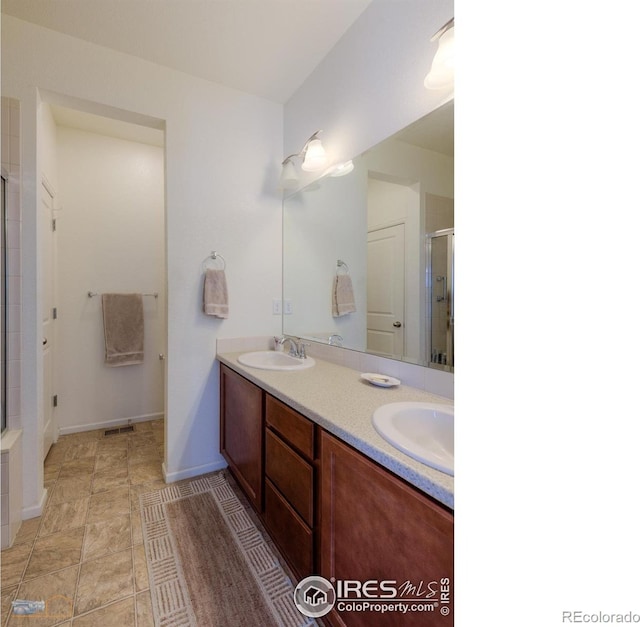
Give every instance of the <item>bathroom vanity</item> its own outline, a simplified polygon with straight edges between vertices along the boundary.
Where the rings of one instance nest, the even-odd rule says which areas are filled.
[[[370,426],[371,408],[391,400],[442,399],[412,388],[378,389],[360,380],[358,372],[319,360],[313,369],[297,372],[274,372],[245,367],[237,361],[238,354],[220,354],[221,450],[232,472],[298,579],[318,574],[330,580],[393,581],[404,586],[402,597],[437,601],[433,611],[403,614],[402,625],[452,625],[453,543],[453,478],[418,463],[388,445]],[[398,625],[398,615],[366,612],[333,611],[322,619],[334,625]]]

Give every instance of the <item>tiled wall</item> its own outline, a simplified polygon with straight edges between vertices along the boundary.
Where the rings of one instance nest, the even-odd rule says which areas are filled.
[[[2,435],[0,476],[2,483],[1,496],[2,502],[1,539],[3,548],[10,546],[20,526],[22,510],[22,474],[21,401],[21,344],[22,340],[21,317],[22,304],[21,281],[21,221],[20,198],[21,157],[20,136],[20,105],[17,100],[1,97],[1,110],[2,171],[7,177],[7,290],[7,431]]]

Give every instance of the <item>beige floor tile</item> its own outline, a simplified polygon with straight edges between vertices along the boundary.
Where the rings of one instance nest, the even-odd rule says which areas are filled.
[[[32,544],[36,537],[41,520],[41,516],[38,517],[22,521],[20,528],[14,541],[14,546],[21,544]]]
[[[29,617],[11,615],[8,622],[9,627],[20,626],[43,627],[57,624],[72,616],[74,591],[78,573],[78,566],[73,566],[67,569],[33,579],[20,585],[15,598],[31,600],[45,600],[45,611]]]
[[[91,491],[91,485],[92,479],[90,475],[83,475],[79,477],[59,479],[56,483],[54,488],[50,496],[48,503],[53,504],[66,502],[78,499],[90,495]]]
[[[57,478],[61,468],[61,464],[55,465],[52,464],[44,467],[44,482],[58,479]]]
[[[90,476],[94,473],[95,458],[92,457],[88,458],[83,458],[62,464],[58,478],[59,479],[76,478],[84,476]]]
[[[67,451],[67,447],[65,443],[59,442],[60,443],[53,444],[50,449],[45,460],[44,465],[45,467],[49,466],[58,465],[62,464],[65,460],[65,458]]]
[[[17,585],[7,588],[3,588],[0,597],[0,624],[4,625],[6,619],[10,612],[12,608],[11,603],[16,597]]]
[[[157,444],[154,436],[152,432],[145,432],[129,436],[128,441],[128,446],[130,450],[139,449],[148,446],[154,446]]]
[[[75,614],[77,616],[96,609],[114,601],[123,599],[133,594],[133,570],[131,550],[127,549],[123,551],[95,559],[82,564],[77,588]]]
[[[150,432],[152,429],[152,425],[151,421],[148,421],[144,422],[140,422],[135,424],[135,429],[137,433],[146,432]]]
[[[92,523],[86,525],[82,555],[83,560],[91,559],[120,551],[131,546],[131,526],[129,513],[122,516],[118,516]]]
[[[128,598],[91,612],[80,617],[75,618],[73,622],[74,627],[132,627],[136,624],[135,619],[135,600],[133,596]]]
[[[66,462],[84,458],[95,457],[97,450],[97,441],[95,440],[84,442],[78,442],[68,446],[63,460]]]
[[[128,443],[126,435],[118,435],[116,436],[110,436],[98,441],[97,452],[101,452],[120,449],[128,449]]]
[[[120,487],[128,487],[129,483],[129,476],[127,467],[125,466],[109,470],[95,472],[93,480],[92,491],[94,493],[111,490]]]
[[[161,466],[159,461],[157,462],[145,462],[130,466],[129,473],[131,485],[137,485],[149,483],[155,481],[163,481]]]
[[[137,627],[154,627],[154,620],[150,592],[146,591],[136,595],[135,599],[136,607],[136,611]]]
[[[93,494],[90,499],[87,523],[92,523],[112,517],[130,513],[130,502],[129,489],[127,486]]]
[[[136,592],[140,592],[149,589],[149,582],[147,562],[144,546],[140,544],[141,545],[134,546],[133,550],[134,570],[135,586]]]
[[[20,582],[32,548],[30,544],[22,544],[2,551],[0,558],[2,567],[1,572],[2,577],[1,582],[2,588],[8,587]]]
[[[128,457],[130,466],[140,464],[138,463],[153,462],[158,462],[160,458],[157,447],[154,443],[153,445],[147,445],[139,448],[131,449],[130,448]]]
[[[113,448],[99,451],[96,456],[96,461],[95,470],[98,471],[112,470],[127,464],[128,460],[128,448]]]
[[[89,503],[89,497],[79,499],[57,504],[52,504],[47,507],[38,532],[39,537],[80,526],[85,524]]]
[[[52,534],[36,540],[24,577],[25,581],[80,563],[83,539],[85,531],[84,526],[73,529]]]
[[[141,517],[140,510],[136,511],[132,511],[131,516],[132,542],[133,546],[138,545],[143,543],[143,537]]]

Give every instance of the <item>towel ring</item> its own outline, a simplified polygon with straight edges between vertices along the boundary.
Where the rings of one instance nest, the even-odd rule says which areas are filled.
[[[211,251],[213,252],[203,260],[202,264],[203,270],[204,270],[206,266],[206,262],[209,260],[214,260],[221,259],[223,264],[222,270],[226,270],[226,261],[223,256],[215,251]]]
[[[346,268],[346,274],[349,274],[349,268],[347,264],[342,260],[338,259],[337,262],[337,268],[344,267]]]

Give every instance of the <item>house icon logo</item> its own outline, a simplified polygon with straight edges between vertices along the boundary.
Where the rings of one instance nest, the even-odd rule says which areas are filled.
[[[328,596],[326,592],[314,586],[310,586],[304,593],[304,597],[307,604],[314,607],[318,606],[318,605],[327,603],[327,596]]]
[[[331,583],[326,579],[320,576],[310,576],[301,581],[296,587],[294,593],[294,601],[298,609],[303,615],[314,618],[323,616],[330,612],[334,605],[336,600],[336,596],[335,591]]]

